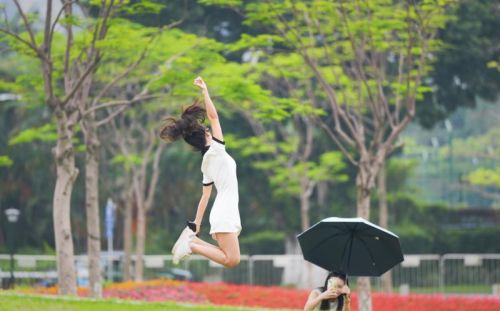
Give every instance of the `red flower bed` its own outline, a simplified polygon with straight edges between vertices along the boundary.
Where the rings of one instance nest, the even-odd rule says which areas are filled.
[[[204,295],[211,303],[221,305],[243,306],[254,307],[281,308],[298,309],[302,309],[309,293],[308,291],[276,287],[252,286],[221,283],[212,284],[202,283],[191,283],[187,286],[196,292]]]
[[[115,283],[107,286],[103,291],[103,298],[115,298],[148,301],[178,301],[194,303],[210,303],[202,294],[197,293],[188,287],[186,282],[183,282],[171,280],[149,280],[151,281],[139,282],[129,282]],[[57,287],[53,287],[49,288],[34,288],[23,290],[23,292],[32,293],[55,295],[58,293]],[[89,292],[87,288],[78,288],[78,296],[83,297],[89,297]]]
[[[113,298],[128,299],[148,301],[178,301],[194,303],[208,303],[207,299],[203,296],[184,286],[178,287],[140,287],[133,290],[122,290],[104,289],[104,298]]]
[[[183,282],[168,280],[153,280],[140,283],[128,282],[112,284],[104,289],[104,298],[114,298],[129,299],[149,301],[179,301],[195,303],[208,303],[207,299],[202,295],[188,288],[187,283]]]
[[[129,282],[113,284],[104,288],[104,297],[150,301],[170,301],[200,303],[209,303],[221,305],[273,308],[302,309],[310,291],[288,288],[240,285],[221,283],[194,283],[166,280],[153,280],[140,283]],[[500,298],[481,296],[452,296],[415,294],[404,296],[392,294],[372,293],[373,310],[378,311],[483,311],[500,311]],[[30,292],[49,294],[57,294],[57,288],[48,289],[31,289]],[[351,305],[353,311],[358,310],[357,296],[353,294]],[[88,296],[88,290],[79,290],[79,295]]]

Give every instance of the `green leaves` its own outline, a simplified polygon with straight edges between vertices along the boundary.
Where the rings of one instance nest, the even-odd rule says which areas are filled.
[[[72,15],[70,16],[62,16],[59,20],[59,24],[63,26],[67,26],[69,25],[76,26],[80,26],[84,25],[84,19],[83,19],[76,15]]]
[[[275,134],[269,131],[262,135],[256,136],[251,136],[243,138],[239,138],[233,135],[229,134],[225,134],[226,140],[230,142],[231,146],[239,151],[243,157],[251,157],[257,155],[270,155],[275,154],[278,150],[277,144],[270,143],[275,139]]]
[[[214,5],[221,6],[234,7],[241,6],[242,4],[242,0],[198,0],[198,3],[206,5]]]
[[[487,64],[487,68],[496,69],[500,71],[500,66],[498,61],[489,61]]]
[[[9,156],[4,155],[0,155],[0,167],[8,167],[12,165],[13,163],[13,162],[9,157]]]
[[[270,170],[274,173],[270,178],[271,185],[275,188],[275,193],[279,196],[284,196],[288,195],[297,196],[308,188],[303,182],[310,183],[333,181],[344,182],[348,180],[348,175],[340,173],[347,167],[342,159],[342,154],[337,151],[332,151],[321,154],[319,161],[312,161],[298,162],[291,166],[286,164],[291,160],[289,156],[283,155],[279,156],[272,160],[265,162],[257,162],[256,167],[262,169]]]
[[[359,111],[365,112],[372,108],[368,103],[375,98],[388,98],[389,103],[396,104],[395,97],[411,97],[422,98],[423,92],[428,92],[428,88],[418,87],[414,80],[421,79],[430,69],[428,55],[442,48],[438,41],[431,37],[451,18],[445,11],[445,5],[431,1],[424,1],[408,4],[403,1],[370,0],[358,1],[284,1],[250,3],[246,7],[249,22],[266,24],[279,36],[283,44],[291,48],[292,53],[297,52],[303,57],[311,59],[319,70],[318,76],[322,76],[334,90],[339,104],[347,106],[358,106]],[[412,57],[411,64],[407,55],[408,48]],[[406,65],[397,67],[400,60]],[[384,88],[379,88],[378,84],[384,84]],[[375,102],[376,106],[384,103]],[[406,88],[402,93],[401,87]]]
[[[141,165],[143,161],[143,157],[141,155],[137,154],[131,154],[127,155],[120,154],[116,155],[111,159],[111,163],[117,165],[121,165],[127,169],[127,170],[131,168],[133,166],[137,166]]]
[[[137,2],[131,3],[127,5],[122,6],[121,11],[128,14],[132,15],[135,14],[135,15],[140,14],[159,14],[166,6],[166,5],[159,3],[147,0],[147,1],[142,0]]]
[[[251,36],[247,34],[242,34],[241,38],[235,43],[229,45],[229,51],[235,52],[236,51],[252,48],[272,47],[276,44],[283,43],[284,39],[280,36],[269,34],[260,34],[256,36]]]
[[[494,169],[480,168],[473,171],[465,178],[467,181],[474,185],[483,186],[491,186],[495,187],[500,188],[500,168],[498,167]]]
[[[317,166],[316,170],[312,172],[313,180],[324,181],[332,180],[337,181],[344,182],[348,180],[348,175],[340,173],[346,169],[346,165],[343,159],[342,153],[338,151],[332,151],[321,154],[320,159],[319,165]]]
[[[346,165],[343,160],[342,155],[339,151],[330,151],[319,154],[317,160],[298,160],[297,158],[301,144],[298,134],[294,133],[286,139],[282,141],[278,140],[277,135],[272,131],[267,131],[261,135],[242,138],[237,138],[233,136],[229,136],[228,140],[231,140],[231,146],[236,149],[242,156],[250,158],[254,167],[268,173],[270,183],[273,188],[274,194],[278,196],[298,196],[308,187],[304,183],[312,183],[332,181],[343,182],[348,181],[348,176],[342,172],[346,169]]]
[[[30,143],[35,141],[52,142],[57,140],[57,131],[55,126],[53,123],[49,123],[37,128],[30,128],[22,131],[10,139],[8,144],[10,146],[23,143]]]

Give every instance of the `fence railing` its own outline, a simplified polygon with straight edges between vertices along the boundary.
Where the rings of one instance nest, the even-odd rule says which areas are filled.
[[[271,286],[286,286],[302,288],[316,287],[323,282],[326,271],[307,263],[301,255],[242,255],[240,263],[236,268],[226,269],[200,256],[194,255],[177,266],[172,265],[172,255],[146,255],[144,259],[144,279],[163,278],[184,279],[207,282],[225,282]],[[394,292],[404,289],[411,292],[428,293],[491,294],[494,286],[500,284],[500,254],[448,254],[442,255],[427,254],[405,255],[405,260],[391,270]],[[56,269],[56,257],[43,255],[14,255],[14,275],[18,283],[47,286],[55,284],[57,276]],[[114,254],[112,257],[103,252],[102,259],[103,278],[111,274],[106,273],[111,266],[113,281],[122,281],[122,254]],[[80,286],[86,286],[88,282],[87,255],[75,256],[77,278]],[[0,255],[0,279],[10,277],[10,255]],[[372,278],[372,285],[376,291],[381,289],[381,278]],[[355,278],[351,278],[351,284],[355,285]],[[131,259],[135,263],[135,256]]]

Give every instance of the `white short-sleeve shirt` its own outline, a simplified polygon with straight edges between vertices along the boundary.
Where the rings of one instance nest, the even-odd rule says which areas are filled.
[[[226,152],[225,143],[213,137],[212,142],[210,146],[203,156],[201,168],[203,175],[203,182],[204,186],[214,184],[217,190],[217,195],[211,210],[209,218],[211,227],[210,234],[225,232],[235,232],[239,234],[242,228],[240,218],[238,206],[239,199],[238,190],[238,184],[236,170],[236,163],[232,157]]]

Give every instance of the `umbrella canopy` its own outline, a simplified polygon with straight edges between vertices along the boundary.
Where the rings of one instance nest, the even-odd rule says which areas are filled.
[[[352,276],[379,276],[404,260],[400,245],[398,236],[393,233],[362,218],[345,218],[331,217],[321,221],[297,236],[303,253],[304,259],[329,271],[340,271]]]

